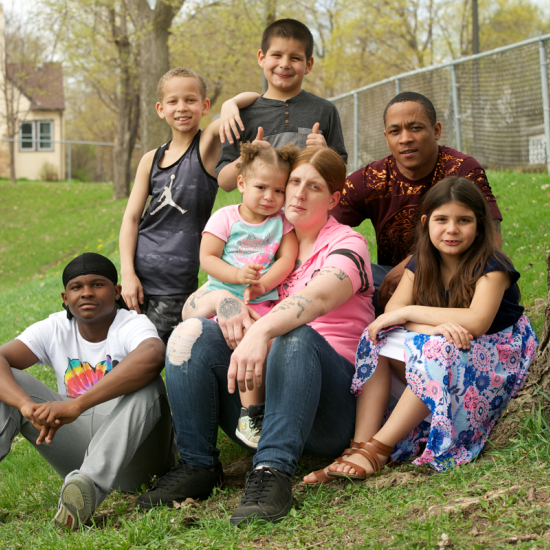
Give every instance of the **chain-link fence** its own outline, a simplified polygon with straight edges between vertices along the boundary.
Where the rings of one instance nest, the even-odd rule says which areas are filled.
[[[424,94],[433,102],[443,129],[440,143],[461,151],[474,157],[484,166],[497,169],[550,170],[550,117],[548,60],[550,56],[550,34],[487,52],[392,77],[331,99],[337,107],[341,118],[345,141],[348,150],[350,170],[356,170],[372,161],[380,159],[389,153],[383,134],[382,114],[387,103],[400,91],[413,91]]]

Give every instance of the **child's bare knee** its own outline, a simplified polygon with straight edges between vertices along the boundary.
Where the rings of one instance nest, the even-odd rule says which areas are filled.
[[[191,318],[180,324],[174,330],[168,342],[167,351],[168,358],[170,362],[176,365],[180,365],[187,361],[191,358],[191,353],[193,345],[202,333],[202,323],[200,319],[195,318]]]

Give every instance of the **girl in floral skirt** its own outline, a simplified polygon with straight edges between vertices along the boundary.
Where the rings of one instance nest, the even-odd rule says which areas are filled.
[[[537,338],[519,303],[518,273],[509,260],[495,245],[495,232],[486,200],[476,186],[466,178],[448,177],[427,192],[420,208],[416,250],[397,289],[386,307],[386,312],[367,327],[361,339],[356,356],[356,371],[351,390],[357,397],[357,416],[355,436],[349,449],[326,470],[327,480],[339,477],[362,479],[380,470],[391,460],[400,461],[415,457],[414,465],[426,463],[440,471],[471,461],[478,455],[503,409],[522,387],[538,344]],[[390,394],[396,403],[388,419],[384,421]]]

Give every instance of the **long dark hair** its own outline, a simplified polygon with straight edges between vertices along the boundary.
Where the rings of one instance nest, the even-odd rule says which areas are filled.
[[[420,206],[416,230],[417,234],[415,275],[413,290],[413,299],[416,304],[434,307],[443,307],[466,308],[470,306],[475,290],[475,285],[484,272],[484,268],[491,259],[507,270],[504,253],[496,250],[496,233],[486,199],[476,185],[466,178],[447,177],[432,187],[425,195]],[[443,291],[443,283],[441,273],[441,256],[431,241],[429,233],[429,221],[434,210],[450,202],[457,202],[473,211],[477,222],[477,234],[471,246],[463,253],[460,264],[449,282],[448,297]],[[422,216],[426,216],[424,225],[422,221]]]

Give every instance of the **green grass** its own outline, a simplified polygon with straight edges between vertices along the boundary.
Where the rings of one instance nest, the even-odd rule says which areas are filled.
[[[251,457],[221,434],[219,441],[229,484],[203,504],[177,509],[163,509],[145,513],[134,510],[134,496],[112,492],[93,517],[96,525],[72,534],[52,526],[62,481],[26,441],[18,438],[0,468],[0,548],[118,549],[247,548],[444,548],[442,535],[447,535],[451,548],[550,548],[549,516],[550,512],[550,431],[540,411],[532,411],[525,421],[521,435],[505,449],[488,451],[478,461],[442,474],[405,465],[360,485],[335,484],[324,487],[305,487],[298,484],[301,475],[326,464],[321,459],[302,458],[295,480],[295,504],[287,520],[277,525],[253,525],[239,530],[230,525],[228,519],[239,498],[245,470]],[[61,270],[68,259],[86,250],[103,252],[118,263],[118,231],[126,201],[111,201],[111,185],[22,182],[15,185],[0,180],[0,312],[0,343],[13,339],[25,327],[60,309]],[[546,259],[550,245],[550,185],[548,175],[489,172],[489,178],[504,216],[503,226],[504,248],[522,274],[521,285],[523,305],[532,306],[536,299],[546,298]],[[484,497],[502,489],[503,494],[481,499],[463,511],[430,515],[428,508],[462,499]],[[55,377],[48,367],[34,366],[30,372],[55,388]],[[373,261],[377,255],[371,222],[365,222],[359,229],[367,237]],[[240,201],[239,194],[219,194],[215,208]],[[542,314],[534,320],[538,335],[542,332]]]

